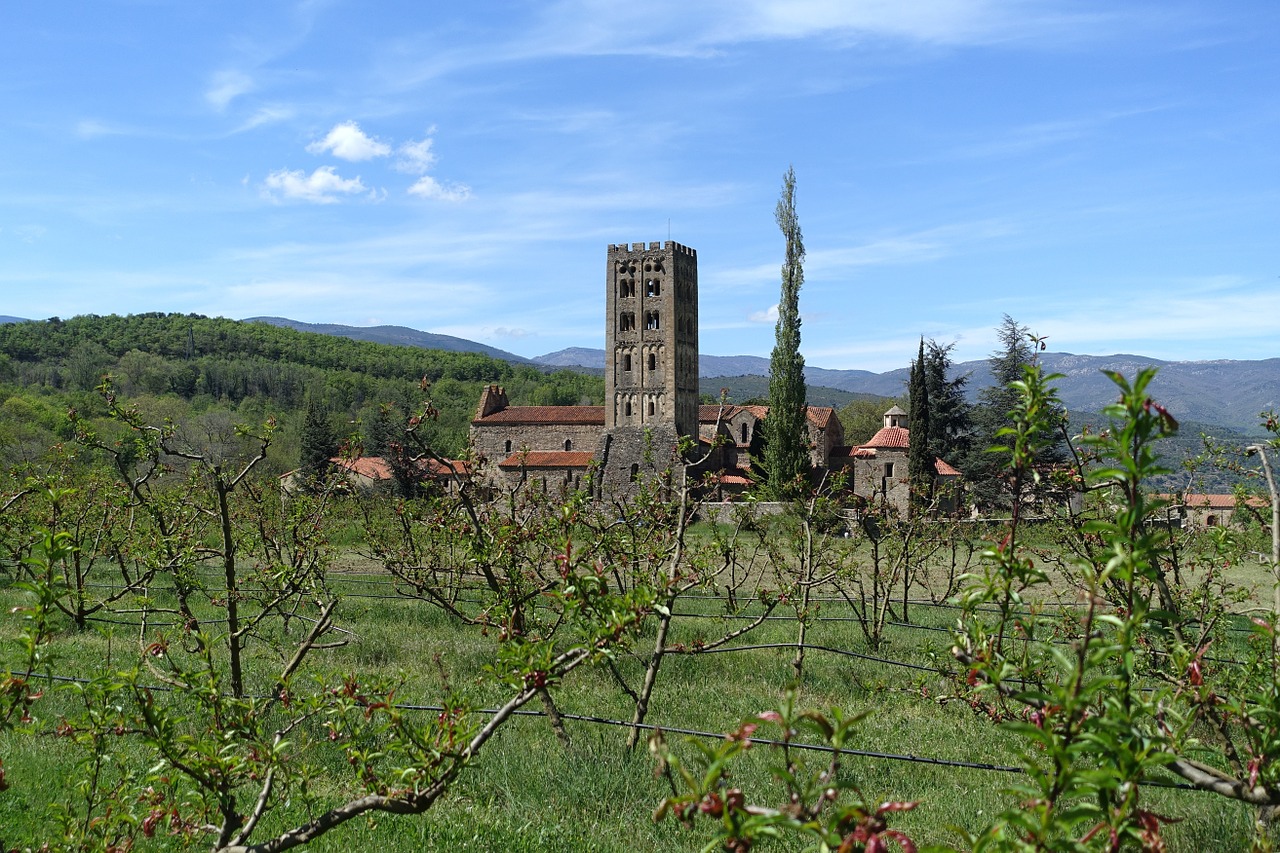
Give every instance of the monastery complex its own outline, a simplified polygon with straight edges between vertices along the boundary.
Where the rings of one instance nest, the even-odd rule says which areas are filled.
[[[495,487],[534,483],[544,489],[581,488],[590,467],[597,466],[593,486],[599,496],[625,496],[643,478],[659,477],[684,460],[678,459],[680,437],[696,437],[696,447],[685,454],[688,460],[703,460],[692,473],[705,478],[709,499],[730,499],[751,485],[751,446],[759,446],[759,430],[769,408],[763,405],[699,404],[698,363],[698,276],[696,251],[673,241],[609,245],[605,271],[606,389],[605,406],[510,406],[503,388],[493,384],[484,388],[469,432],[476,457],[475,476]],[[807,407],[808,447],[815,480],[830,472],[844,471],[854,492],[865,498],[884,498],[904,509],[907,502],[908,413],[895,406],[885,414],[885,425],[866,445],[846,446],[841,424],[832,407]],[[940,480],[957,480],[960,473],[939,459],[936,466]]]

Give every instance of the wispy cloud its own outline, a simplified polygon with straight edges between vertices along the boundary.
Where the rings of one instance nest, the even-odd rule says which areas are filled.
[[[209,87],[205,93],[205,100],[219,112],[223,112],[234,99],[251,91],[255,88],[254,80],[247,74],[238,70],[230,69],[216,72],[213,76]]]
[[[290,106],[264,106],[255,111],[252,116],[232,131],[233,134],[245,132],[261,126],[290,120],[296,116],[296,110]]]
[[[343,196],[365,192],[366,188],[359,177],[348,179],[340,177],[332,166],[321,166],[308,176],[303,170],[292,171],[283,169],[270,173],[265,180],[263,185],[266,195],[274,200],[296,200],[319,204],[329,204],[337,202]]]
[[[94,119],[87,119],[77,122],[75,129],[76,135],[84,139],[91,139],[105,136],[122,135],[127,135],[130,131],[122,127],[110,124]]]

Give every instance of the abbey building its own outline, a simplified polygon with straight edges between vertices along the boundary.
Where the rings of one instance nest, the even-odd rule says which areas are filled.
[[[707,458],[697,472],[706,475],[711,497],[730,497],[750,486],[751,449],[767,411],[767,406],[699,405],[698,271],[696,250],[668,241],[608,246],[605,271],[606,392],[604,406],[510,406],[503,388],[493,384],[484,389],[470,431],[479,477],[494,486],[511,486],[525,481],[544,489],[581,488],[590,467],[597,466],[594,485],[600,495],[625,495],[639,479],[658,476],[677,463],[681,436],[697,440],[687,459]],[[905,492],[907,431],[894,423],[895,434],[881,443],[894,446],[845,447],[842,427],[832,407],[807,407],[809,458],[816,475],[850,467],[858,494]]]

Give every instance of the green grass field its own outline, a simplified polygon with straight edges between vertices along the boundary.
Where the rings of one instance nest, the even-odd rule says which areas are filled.
[[[630,755],[624,749],[626,727],[569,719],[570,746],[559,743],[545,718],[530,715],[508,723],[445,799],[423,816],[359,818],[311,844],[312,849],[403,851],[659,851],[701,848],[707,836],[668,820],[656,824],[650,815],[667,791],[643,745]],[[1019,742],[958,697],[950,678],[908,666],[948,669],[954,610],[917,603],[910,608],[911,625],[889,625],[881,648],[870,648],[840,600],[820,601],[807,643],[839,651],[808,651],[799,704],[865,714],[853,748],[878,753],[994,765],[1017,765]],[[424,602],[396,597],[383,576],[348,571],[333,575],[332,585],[344,594],[335,621],[351,642],[342,648],[315,653],[316,674],[356,673],[361,679],[403,676],[397,699],[410,705],[439,703],[447,681],[477,708],[494,707],[506,694],[484,676],[496,643]],[[793,677],[791,647],[669,657],[662,670],[648,719],[653,725],[713,732],[730,731],[743,719],[777,706]],[[0,840],[4,849],[58,845],[60,807],[79,808],[80,756],[66,740],[49,734],[61,716],[75,713],[76,692],[65,685],[51,685],[32,709],[39,733],[0,732],[0,754],[9,788],[0,793]],[[1003,791],[1013,774],[880,757],[849,756],[842,766],[872,800],[920,800],[920,807],[895,822],[920,843],[958,843],[954,826],[977,830],[1013,802]],[[1244,849],[1251,838],[1254,810],[1211,794],[1152,788],[1142,794],[1148,809],[1178,820],[1164,829],[1171,850]],[[134,654],[137,626],[101,624],[91,633],[62,629],[54,643],[53,673],[67,677],[91,677]],[[631,703],[604,666],[576,671],[554,693],[563,713],[622,721],[630,717]],[[680,602],[673,641],[690,643],[732,627],[719,599],[690,597]],[[327,803],[351,793],[349,774],[317,746],[314,794]],[[793,611],[779,607],[778,617],[732,645],[794,644],[797,627]],[[738,770],[741,787],[764,791],[776,754],[758,745]],[[269,638],[254,647],[249,689],[263,689],[280,664]],[[112,750],[118,770],[144,771],[152,757],[139,743],[123,736]],[[644,665],[625,650],[616,657],[617,671],[634,688]],[[24,593],[8,586],[0,591],[4,613],[22,602]],[[300,805],[272,816],[279,825],[303,817]],[[164,850],[178,844],[158,833],[147,847]],[[2,623],[6,640],[17,632],[13,620]],[[642,651],[653,639],[646,633],[633,644]]]

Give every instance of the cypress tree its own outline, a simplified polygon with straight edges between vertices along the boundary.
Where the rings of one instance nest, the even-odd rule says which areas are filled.
[[[770,362],[769,413],[765,420],[765,465],[769,491],[777,498],[793,494],[798,478],[808,470],[809,462],[806,435],[806,394],[803,357],[800,353],[800,320],[798,298],[803,281],[803,263],[805,252],[795,207],[795,172],[790,167],[785,175],[781,195],[776,208],[776,220],[785,238],[785,258],[781,271],[782,279],[774,346]]]
[[[921,337],[917,358],[910,369],[909,388],[909,427],[910,441],[908,453],[908,470],[910,493],[910,509],[913,516],[922,511],[931,501],[935,474],[931,444],[930,409],[924,341]]]

